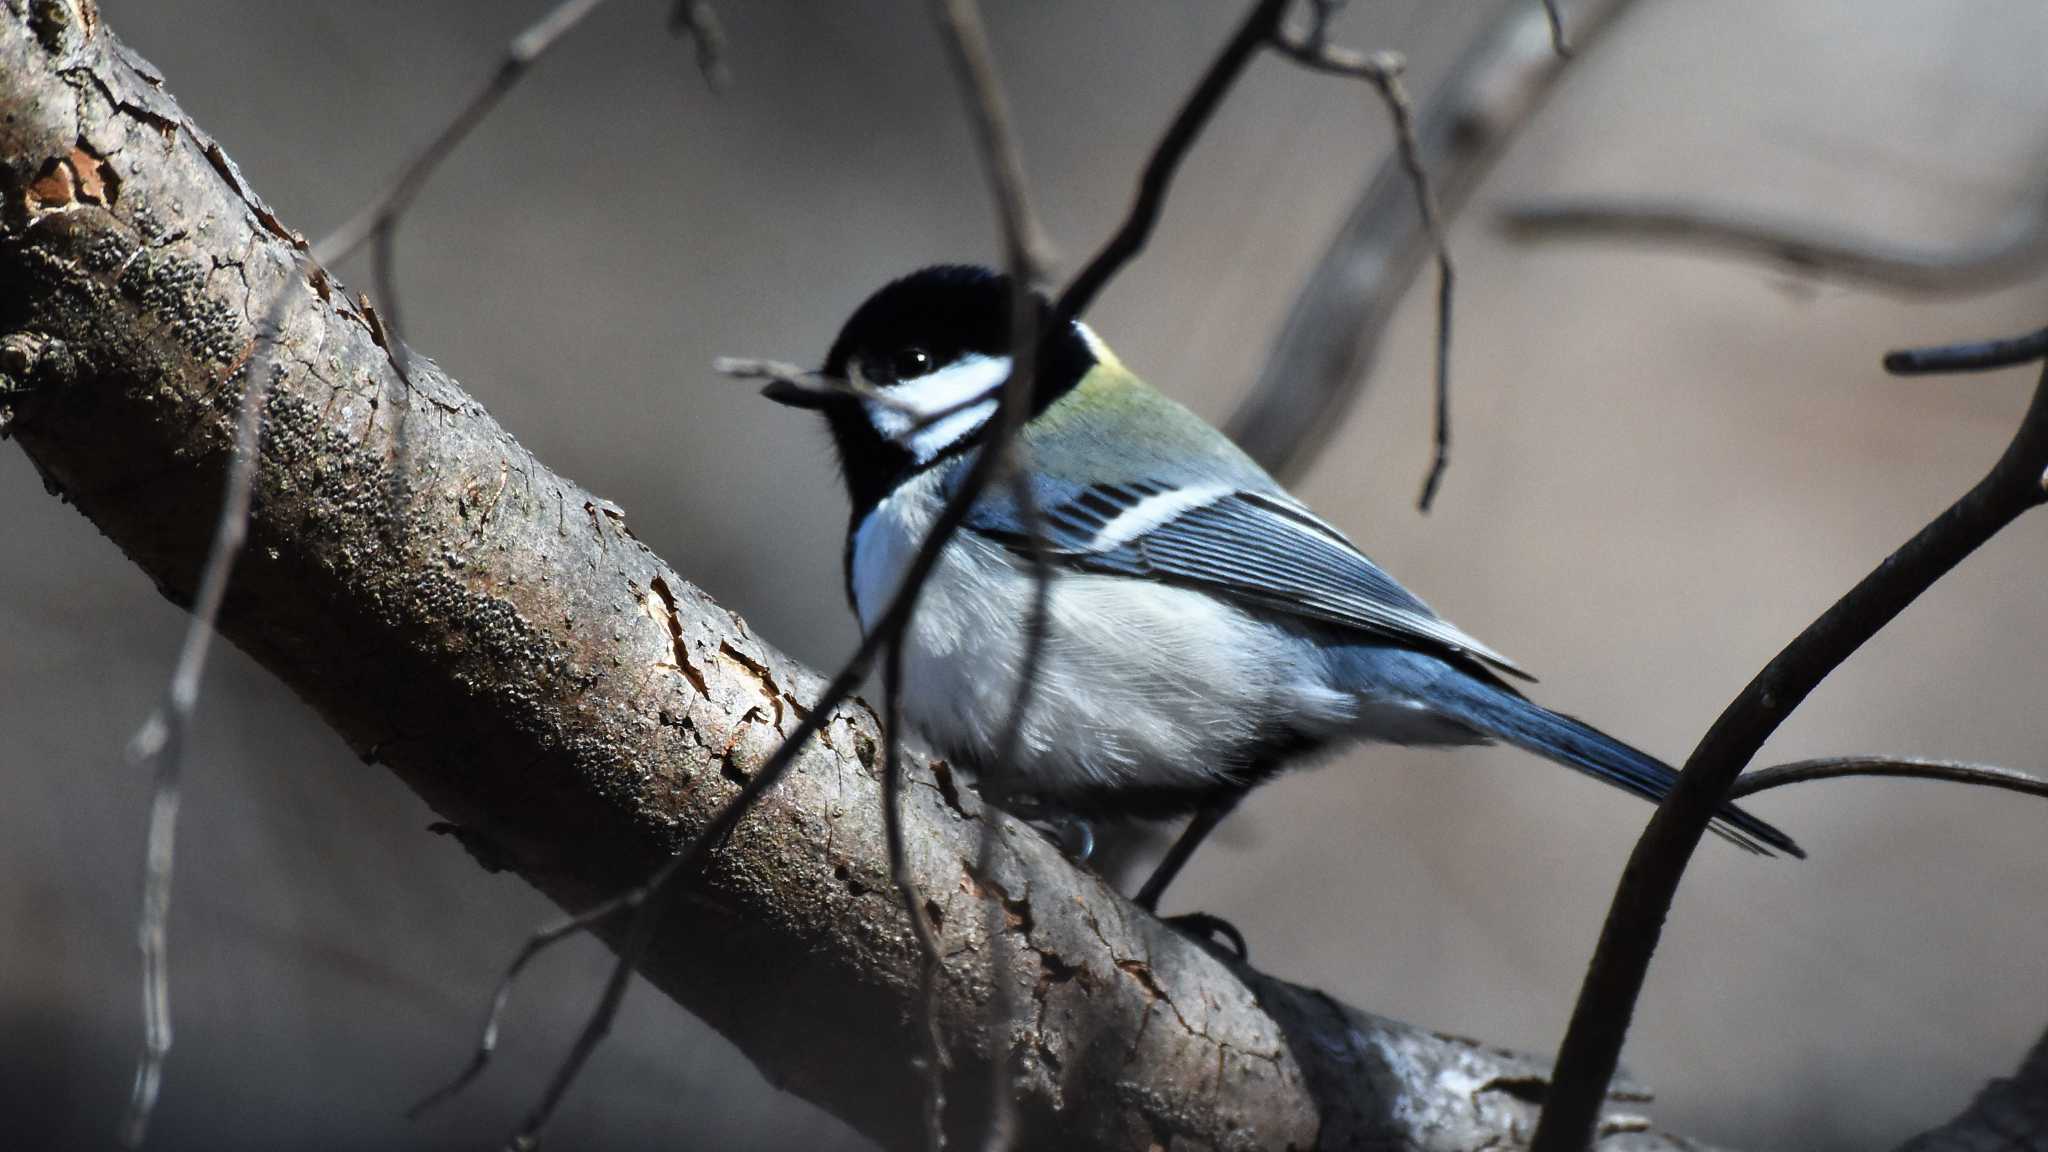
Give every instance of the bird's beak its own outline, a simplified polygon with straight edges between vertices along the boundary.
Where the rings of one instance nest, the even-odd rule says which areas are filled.
[[[805,388],[789,380],[774,380],[761,389],[762,396],[782,405],[795,408],[815,410],[824,407],[827,397],[821,392]]]

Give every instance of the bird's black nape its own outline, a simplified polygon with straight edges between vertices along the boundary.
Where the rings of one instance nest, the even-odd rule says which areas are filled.
[[[1007,275],[976,265],[934,265],[891,282],[871,295],[844,324],[820,371],[828,377],[849,378],[856,367],[897,364],[908,353],[922,353],[940,367],[970,355],[1002,357],[1012,355],[1013,282]],[[813,399],[802,406],[817,408],[828,420],[852,501],[854,522],[922,466],[899,445],[878,433],[860,400],[842,395]],[[1097,361],[1086,339],[1072,322],[1051,331],[1052,305],[1041,293],[1031,295],[1038,312],[1039,350],[1033,385],[1033,415],[1072,389]],[[970,448],[982,440],[980,432],[962,439],[948,455]]]

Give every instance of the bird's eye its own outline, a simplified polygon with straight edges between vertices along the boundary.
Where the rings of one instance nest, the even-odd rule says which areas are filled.
[[[892,379],[900,381],[922,376],[932,371],[935,366],[932,355],[926,350],[918,347],[908,347],[897,351],[889,360],[889,371]]]

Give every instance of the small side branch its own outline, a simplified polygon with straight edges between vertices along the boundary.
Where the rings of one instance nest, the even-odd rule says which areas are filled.
[[[1884,356],[1883,367],[1892,374],[1906,376],[1967,373],[1997,370],[2048,358],[2048,328],[2014,338],[1894,351]]]
[[[1226,430],[1252,456],[1283,481],[1299,477],[1364,389],[1378,345],[1405,291],[1424,264],[1440,256],[1439,235],[1465,204],[1507,144],[1540,107],[1567,65],[1540,26],[1547,17],[1537,4],[1515,0],[1470,45],[1438,87],[1412,114],[1413,155],[1396,154],[1375,166],[1365,188],[1300,290],[1252,388],[1226,423]],[[1588,47],[1628,5],[1628,0],[1589,0],[1566,6],[1579,48]],[[1418,208],[1412,169],[1427,172],[1438,219],[1434,233]],[[1314,28],[1296,43],[1315,44]]]
[[[1437,204],[1415,134],[1412,103],[1402,79],[1407,65],[1399,53],[1381,52],[1368,56],[1324,44],[1320,20],[1309,36],[1296,41],[1281,36],[1274,44],[1286,55],[1309,68],[1364,80],[1375,89],[1392,119],[1400,164],[1413,190],[1418,215],[1438,271],[1432,458],[1417,500],[1418,511],[1429,513],[1448,464],[1450,443],[1450,366],[1455,272]]]
[[[404,332],[395,275],[395,233],[400,220],[437,169],[550,49],[606,1],[602,0],[563,0],[511,40],[497,68],[432,139],[407,162],[390,186],[364,206],[354,216],[314,246],[313,257],[321,266],[334,266],[369,242],[372,246],[372,280],[379,297],[383,323],[389,334],[387,349],[401,375],[407,371]],[[714,91],[723,89],[729,78],[725,65],[722,29],[708,0],[679,0],[671,14],[671,27],[692,37],[700,70]]]
[[[1601,1098],[1612,1075],[1666,917],[1686,867],[1715,812],[1728,800],[1739,774],[1762,745],[1820,682],[1921,594],[2011,522],[2048,499],[2048,370],[2043,371],[2026,414],[2001,458],[1978,484],[1877,567],[1782,650],[1724,710],[1688,759],[1673,790],[1659,806],[1625,867],[1558,1056],[1555,1079],[1532,1145],[1534,1152],[1581,1152],[1592,1137]]]
[[[620,514],[527,453],[479,404],[423,357],[410,384],[400,381],[366,321],[340,295],[300,294],[266,399],[259,491],[248,520],[252,562],[238,566],[220,632],[278,676],[348,741],[494,850],[493,858],[565,908],[586,909],[694,843],[723,844],[701,888],[667,907],[639,969],[658,990],[726,1036],[774,1082],[838,1115],[884,1147],[914,1146],[921,1136],[913,1029],[918,957],[888,927],[896,902],[886,887],[873,714],[785,657],[611,522]],[[1009,841],[1005,873],[1031,920],[1014,932],[1020,958],[1043,965],[1020,1047],[1065,1056],[1018,1080],[1034,1146],[1144,1150],[1151,1145],[1359,1148],[1520,1146],[1548,1078],[1544,1062],[1377,1017],[1224,960],[1144,915],[1036,835]],[[192,353],[189,327],[147,309],[95,257],[173,230],[151,256],[202,269],[225,257],[280,274],[297,260],[197,142],[182,136],[118,156],[126,198],[46,217],[31,227],[0,213],[0,280],[12,293],[0,337],[10,381],[27,381],[7,430],[45,476],[176,601],[194,600],[239,422],[221,404],[222,360]],[[19,6],[0,11],[0,184],[86,141],[98,148],[177,109],[127,59],[104,22],[79,51],[51,50]],[[982,809],[972,795],[911,788],[904,811],[912,856],[951,877],[971,875]],[[225,316],[227,358],[258,335],[268,286],[253,295],[240,276],[200,276],[179,317]],[[495,485],[508,466],[532,498],[501,501],[483,542],[457,502],[419,495],[424,478]],[[1698,1145],[1644,1128],[1637,1096],[1620,1096],[1600,1146],[1666,1152]],[[367,391],[385,413],[431,402],[407,453],[393,453],[394,429],[348,411]],[[970,979],[942,982],[946,1033],[971,1035],[987,1017]],[[1976,1130],[2048,1144],[1996,1087]],[[17,362],[23,348],[61,344],[94,370]],[[758,797],[780,779],[769,806],[730,838],[736,802]],[[986,944],[965,916],[945,925],[975,957]],[[2042,1099],[2038,1059],[2016,1076],[2021,1101]],[[602,934],[618,947],[627,904],[616,904]],[[354,494],[409,493],[401,506]],[[1950,1137],[1914,1151],[1971,1147]]]
[[[1549,26],[1553,51],[1561,58],[1569,58],[1574,50],[1568,38],[1564,14],[1561,10],[1558,0],[1541,0]]]
[[[138,935],[143,964],[144,1041],[123,1126],[123,1140],[131,1149],[142,1146],[160,1093],[162,1073],[172,1042],[167,933],[185,752],[207,662],[229,583],[247,537],[272,363],[269,354],[298,284],[287,280],[245,355],[229,368],[227,383],[244,376],[229,464],[191,615],[163,701],[132,737],[127,752],[129,763],[150,773],[152,792]]]
[[[1038,680],[1039,663],[1048,626],[1051,572],[1042,555],[1042,530],[1035,500],[1022,472],[1015,441],[1029,415],[1039,367],[1040,307],[1034,288],[1043,268],[1047,246],[1028,196],[1021,150],[976,0],[934,0],[934,14],[962,90],[997,212],[1011,294],[1010,309],[1011,375],[1004,385],[995,434],[982,453],[998,467],[1006,469],[1024,521],[1035,584],[1025,652],[1012,704],[991,765],[980,782],[986,804],[976,862],[976,877],[987,897],[984,930],[989,946],[992,992],[989,1008],[990,1111],[982,1143],[983,1152],[1006,1152],[1015,1142],[1019,1125],[1012,1075],[1014,1021],[1018,1013],[1011,978],[1011,947],[1001,886],[996,879],[996,853],[1007,831],[1007,782]],[[934,1140],[939,1140],[939,1104],[933,1104]],[[916,903],[907,888],[905,900]],[[941,1091],[936,1079],[930,1092]]]
[[[1697,203],[1590,199],[1530,200],[1503,208],[1499,220],[1510,236],[1530,242],[1599,239],[1687,247],[1720,255],[1769,261],[1800,272],[1910,295],[1958,295],[1993,291],[2033,277],[2048,261],[2048,201],[2038,192],[2031,203],[2000,227],[1991,240],[1951,250],[1930,249],[1849,234],[1810,223],[1736,212]]]
[[[1065,288],[1054,305],[1053,324],[1060,324],[1083,314],[1110,279],[1145,247],[1162,213],[1164,202],[1180,165],[1226,95],[1252,59],[1278,31],[1289,0],[1258,0],[1179,108],[1141,171],[1137,191],[1121,225],[1095,256]]]
[[[1729,791],[1729,799],[1739,799],[1780,786],[1850,777],[1883,777],[1928,780],[1994,788],[2048,799],[2048,780],[1998,766],[1943,760],[1868,756],[1821,758],[1787,763],[1744,773]]]

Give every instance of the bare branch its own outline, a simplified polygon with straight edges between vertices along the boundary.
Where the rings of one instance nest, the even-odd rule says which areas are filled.
[[[1760,259],[1788,266],[1797,271],[1912,295],[1970,294],[1996,290],[2033,277],[2048,261],[2048,204],[2038,192],[1987,240],[1949,250],[1924,248],[1850,234],[1820,224],[1736,212],[1705,204],[1591,198],[1534,200],[1510,205],[1499,216],[1509,235],[1525,241],[1604,239],[1689,247],[1720,255]]]
[[[1145,246],[1162,213],[1164,202],[1178,168],[1221,102],[1254,55],[1277,33],[1288,0],[1258,0],[1176,113],[1141,172],[1137,192],[1122,224],[1096,255],[1065,288],[1054,306],[1054,325],[1082,315],[1109,280]]]
[[[1048,246],[1028,200],[1020,150],[980,16],[974,0],[933,0],[934,12],[956,75],[968,98],[966,102],[995,205],[1005,252],[1005,264],[1018,293],[1028,293],[1048,260]]]
[[[1553,51],[1561,58],[1568,58],[1573,55],[1574,50],[1568,39],[1564,15],[1560,8],[1558,0],[1541,0],[1549,26]]]
[[[336,230],[313,246],[314,259],[330,267],[347,257],[378,233],[391,230],[433,173],[532,67],[559,39],[599,7],[606,0],[563,0],[513,39],[495,71],[430,142],[403,167],[394,182]],[[387,299],[386,310],[396,306]]]
[[[1883,365],[1888,373],[1907,376],[1988,371],[2001,369],[2039,360],[2048,355],[2048,327],[2016,338],[1893,351],[1884,356]]]
[[[708,87],[715,93],[722,93],[731,86],[731,74],[727,63],[726,40],[722,25],[713,6],[706,0],[678,0],[671,13],[670,26],[676,34],[689,36],[694,44],[697,65]]]
[[[658,989],[731,1039],[774,1080],[890,1147],[920,1138],[913,1016],[919,959],[893,917],[875,766],[880,730],[866,708],[825,704],[846,694],[783,657],[619,528],[624,514],[537,461],[427,359],[401,382],[363,312],[299,264],[282,229],[192,134],[176,132],[159,147],[116,147],[183,116],[100,25],[84,38],[74,20],[51,47],[16,7],[0,13],[0,277],[0,366],[16,386],[11,434],[45,476],[177,601],[194,596],[219,492],[234,457],[239,396],[222,390],[223,371],[254,338],[280,285],[313,282],[277,345],[243,565],[220,615],[219,632],[279,676],[368,760],[388,767],[465,836],[565,908],[587,908],[663,866],[702,877],[668,906],[639,967]],[[1542,1062],[1375,1017],[1217,957],[1140,913],[1037,836],[1007,842],[1003,872],[1019,916],[1004,929],[1022,969],[1039,969],[1020,1024],[1022,1137],[1036,1147],[1518,1147],[1547,1083]],[[905,793],[905,833],[914,855],[949,879],[971,877],[982,806],[941,779]],[[118,165],[120,201],[43,210],[14,181],[82,145]],[[971,1036],[987,1019],[978,976],[989,947],[972,915],[951,917],[942,1022],[949,1036]],[[1669,1152],[1698,1145],[1651,1131],[1625,1090],[1601,1131],[1602,1149]],[[444,497],[451,487],[491,489],[512,478],[484,524]],[[193,285],[193,296],[150,306],[138,290],[165,275]],[[186,276],[218,257],[243,260],[247,276]],[[734,803],[766,794],[766,804],[737,828]],[[678,845],[726,844],[702,859],[679,857]],[[616,949],[628,927],[616,916],[599,929]],[[410,451],[392,451],[400,427],[413,429]],[[402,421],[415,404],[437,418]],[[138,219],[146,204],[168,231]],[[951,885],[936,897],[977,900]]]
[[[530,963],[554,944],[593,929],[621,912],[637,908],[645,893],[635,888],[536,932],[523,945],[503,974],[495,991],[470,1063],[450,1082],[419,1100],[407,1109],[407,1118],[417,1118],[466,1089],[488,1066],[495,1052],[503,1016],[519,977]]]
[[[1922,779],[1988,787],[2048,798],[2048,781],[2007,768],[1956,761],[1890,757],[1834,757],[1798,761],[1742,773],[1728,793],[1733,800],[1784,785],[1859,776]]]
[[[159,1094],[163,1067],[172,1044],[167,939],[180,793],[188,734],[228,584],[245,542],[265,404],[269,391],[268,335],[281,327],[290,294],[282,291],[247,352],[228,368],[226,383],[248,369],[237,413],[231,458],[191,613],[164,700],[129,741],[128,763],[149,770],[153,785],[138,936],[143,962],[144,1041],[123,1126],[123,1141],[132,1149],[142,1146]]]
[[[1232,438],[1283,481],[1298,477],[1324,445],[1364,386],[1381,336],[1412,279],[1439,247],[1418,210],[1410,167],[1428,172],[1441,228],[1457,215],[1507,144],[1539,107],[1566,66],[1540,27],[1546,16],[1526,0],[1512,0],[1493,24],[1479,34],[1414,116],[1413,164],[1400,154],[1382,161],[1296,298],[1254,386],[1225,425]],[[1629,0],[1587,0],[1567,8],[1580,48],[1591,45]]]
[[[1896,1152],[2037,1152],[2048,1147],[2048,1032],[2044,1032],[2024,1057],[2012,1077],[1993,1080],[1960,1115],[1948,1123],[1906,1141]]]
[[[740,380],[755,381],[762,380],[813,396],[849,395],[913,418],[916,422],[909,427],[914,431],[984,401],[987,397],[974,395],[936,409],[929,409],[901,397],[858,380],[830,376],[786,362],[760,358],[720,357],[713,360],[713,371]]]
[[[1450,440],[1450,357],[1455,273],[1434,193],[1422,162],[1413,124],[1413,106],[1402,79],[1407,62],[1399,53],[1381,52],[1368,56],[1324,44],[1321,22],[1301,41],[1278,36],[1274,43],[1281,52],[1306,67],[1364,80],[1372,85],[1389,112],[1394,127],[1400,164],[1412,187],[1423,231],[1433,252],[1438,272],[1432,458],[1418,497],[1418,510],[1426,514],[1431,508],[1448,463]]]
[[[1532,1146],[1535,1152],[1578,1152],[1588,1144],[1669,908],[1689,860],[1713,816],[1729,798],[1738,775],[1766,740],[1823,678],[1955,566],[2018,517],[2048,499],[2043,483],[2048,464],[2048,370],[2044,370],[2028,409],[2008,447],[1987,476],[1868,575],[1780,652],[1722,712],[1688,759],[1674,787],[1656,811],[1625,867],[1558,1056],[1556,1076]]]
[[[233,373],[248,368],[252,383],[245,387],[238,417],[234,462],[228,470],[216,525],[189,625],[165,699],[130,742],[129,762],[150,770],[153,783],[139,939],[143,958],[144,1042],[122,1131],[129,1147],[141,1146],[159,1094],[162,1071],[172,1040],[169,1001],[167,935],[184,749],[221,603],[246,535],[269,367],[268,348],[292,293],[283,292]],[[402,378],[408,368],[394,276],[395,223],[433,170],[547,48],[604,0],[567,0],[515,39],[497,73],[401,176],[393,188],[316,247],[310,258],[316,268],[341,260],[368,238],[373,239],[373,278],[385,305],[381,326],[390,334],[381,341]],[[699,32],[699,58],[715,64],[716,22],[707,5],[679,4],[678,21],[691,9],[691,29],[708,20],[708,32]],[[456,1086],[481,1069],[489,1050],[485,1045],[474,1068]]]
[[[606,993],[558,1071],[542,1101],[524,1123],[515,1145],[533,1143],[614,1016],[627,974],[642,962],[651,920],[669,882],[679,873],[693,874],[718,841],[730,833],[758,797],[780,780],[824,716],[848,697],[883,646],[897,642],[910,619],[918,596],[942,552],[990,481],[1004,465],[1008,447],[1029,411],[1033,356],[1018,358],[1002,395],[987,442],[967,472],[960,487],[937,516],[886,609],[795,732],[705,832],[658,869],[643,885],[648,899],[636,913],[627,945],[621,947]],[[1014,267],[1030,261],[1036,234],[1023,203],[1018,167],[1012,156],[991,178],[996,184],[1006,243]],[[978,126],[983,133],[1007,135],[1006,116],[999,103],[981,105]],[[1029,294],[1028,281],[1017,279],[1016,292]]]
[[[882,782],[885,834],[890,873],[920,952],[920,1028],[926,1043],[924,1076],[926,1080],[925,1121],[927,1147],[933,1152],[945,1148],[945,1079],[949,1063],[943,1038],[938,1027],[937,985],[942,959],[933,926],[908,865],[902,814],[903,779],[901,737],[903,725],[902,696],[903,640],[899,637],[887,647],[884,659],[883,775]]]
[[[987,896],[984,933],[990,941],[990,1108],[982,1152],[1006,1152],[1015,1140],[1018,1123],[1012,1072],[1014,1000],[1002,889],[997,880],[995,854],[1007,831],[1008,776],[1038,677],[1038,666],[1048,625],[1051,571],[1043,556],[1041,527],[1035,500],[1014,455],[1014,442],[1028,417],[1039,366],[1039,305],[1033,288],[1041,274],[1047,246],[1028,197],[1021,152],[976,0],[934,0],[933,10],[972,119],[985,173],[995,202],[1011,291],[1011,375],[1004,385],[998,428],[982,453],[1009,467],[1009,476],[1024,519],[1035,584],[1025,653],[1012,706],[999,740],[990,778],[980,781],[986,804],[976,864],[976,876]]]
[[[314,245],[312,255],[316,263],[330,268],[372,240],[372,279],[382,303],[388,353],[403,377],[408,368],[395,275],[395,231],[399,221],[433,173],[549,49],[606,0],[563,0],[512,40],[496,70],[431,141],[408,162],[391,185],[344,224]],[[700,59],[706,42],[698,39]]]

